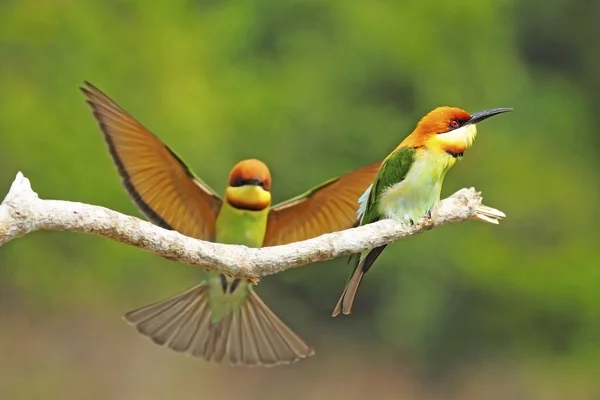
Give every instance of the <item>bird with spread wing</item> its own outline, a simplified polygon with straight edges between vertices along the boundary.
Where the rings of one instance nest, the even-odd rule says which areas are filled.
[[[92,84],[87,82],[81,89],[103,133],[110,153],[129,195],[150,221],[162,227],[202,240],[256,247],[281,245],[352,227],[355,223],[359,197],[375,179],[381,162],[376,162],[326,182],[296,197],[271,207],[271,178],[268,166],[256,159],[244,160],[235,165],[229,174],[228,183],[223,199],[194,174],[179,157],[156,136]],[[210,271],[205,281],[174,296],[127,313],[125,317],[141,334],[170,349],[217,362],[227,362],[234,365],[256,365],[267,366],[290,363],[312,355],[314,351],[276,316],[257,295],[250,281]]]

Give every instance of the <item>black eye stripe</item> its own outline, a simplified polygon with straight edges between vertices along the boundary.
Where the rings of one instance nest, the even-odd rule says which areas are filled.
[[[448,125],[450,131],[451,130],[457,129],[464,126],[465,126],[469,119],[452,119]]]
[[[230,186],[237,187],[245,186],[244,185],[244,181],[241,177],[237,177],[233,182],[231,182]]]
[[[239,187],[243,186],[250,185],[260,186],[264,188],[266,182],[262,181],[258,182],[257,183],[255,179],[246,179],[239,177],[238,177],[230,183],[230,186],[235,187]]]

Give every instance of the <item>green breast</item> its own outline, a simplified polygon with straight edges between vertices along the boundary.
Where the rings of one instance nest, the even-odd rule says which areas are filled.
[[[235,208],[224,202],[217,218],[215,227],[216,233],[216,242],[227,244],[238,244],[250,247],[261,247],[263,243],[266,231],[269,208],[259,211],[243,210]]]
[[[381,197],[379,204],[379,212],[387,217],[407,223],[411,221],[416,222],[435,207],[439,200],[444,177],[456,160],[447,154],[425,150],[417,154],[408,172],[402,181],[388,188]]]

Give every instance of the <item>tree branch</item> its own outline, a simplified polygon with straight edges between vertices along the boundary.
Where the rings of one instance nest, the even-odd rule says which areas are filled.
[[[501,211],[481,205],[482,196],[472,188],[460,190],[448,198],[441,201],[430,219],[425,219],[411,227],[388,219],[364,226],[324,235],[304,241],[281,246],[261,248],[248,248],[244,246],[219,244],[197,240],[172,231],[163,229],[148,222],[103,207],[74,202],[42,199],[32,190],[29,180],[19,172],[0,208],[0,246],[34,231],[47,230],[79,232],[93,234],[147,250],[166,258],[197,267],[221,271],[233,276],[252,278],[273,274],[292,268],[319,261],[324,261],[390,243],[401,238],[421,233],[441,225],[474,219],[495,224],[506,216]]]

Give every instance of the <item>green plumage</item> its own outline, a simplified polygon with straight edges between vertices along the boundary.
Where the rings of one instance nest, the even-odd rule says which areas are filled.
[[[389,218],[406,224],[414,224],[424,217],[430,216],[439,201],[444,178],[447,172],[473,143],[477,133],[475,124],[492,116],[511,110],[504,108],[486,110],[472,115],[461,109],[445,106],[436,108],[420,120],[415,129],[383,162],[372,185],[359,200],[360,206],[358,214],[362,216],[360,225],[365,225],[385,218]],[[361,282],[365,274],[386,246],[382,246],[366,251],[350,259],[354,262],[354,269],[333,312],[334,317],[341,313],[349,314]]]
[[[404,180],[414,162],[414,159],[416,150],[413,148],[401,148],[392,153],[382,164],[375,179],[369,195],[364,216],[362,217],[360,225],[364,225],[380,220],[379,200],[382,193],[391,186]]]
[[[426,148],[404,147],[394,151],[383,161],[372,187],[359,198],[360,205],[359,212],[362,216],[360,225],[366,225],[385,218],[390,218],[406,223],[415,223],[433,209],[439,200],[443,179],[448,169],[454,164],[455,160],[452,156],[443,151],[433,151]],[[340,299],[333,312],[333,317],[342,312],[347,315],[351,309],[356,293],[364,275],[370,268],[387,245],[365,251],[358,255],[352,256],[349,261],[354,264],[354,268]]]
[[[390,187],[404,180],[414,162],[416,150],[413,148],[401,148],[392,153],[382,164],[376,176],[368,197],[365,210],[360,222],[360,226],[378,221],[382,217],[379,205],[380,198],[383,192]],[[349,262],[354,262],[354,267],[352,275],[363,259],[369,259],[362,266],[363,272],[367,271],[385,246],[380,247],[359,254],[351,255]]]
[[[264,240],[269,208],[259,211],[237,209],[224,202],[217,218],[215,227],[216,235],[216,242],[227,244],[237,244],[255,248],[261,247]],[[210,285],[209,302],[212,312],[211,320],[214,324],[230,313],[237,313],[252,289],[252,285],[247,280],[231,277],[227,275],[215,272],[210,272],[206,282]]]
[[[388,206],[389,198],[395,199],[398,189],[402,190],[405,180],[412,180],[418,172],[414,170],[420,168],[418,150],[412,147],[403,147],[392,152],[383,162],[372,185],[359,199],[360,206],[358,213],[361,217],[360,226],[375,222],[383,218],[390,217]],[[361,253],[360,255],[356,254],[350,257],[349,261],[354,263],[353,271],[348,280],[343,293],[333,312],[333,316],[337,316],[340,312],[349,313],[355,296],[363,276],[386,246],[384,245]]]

